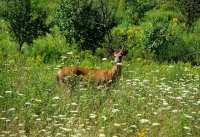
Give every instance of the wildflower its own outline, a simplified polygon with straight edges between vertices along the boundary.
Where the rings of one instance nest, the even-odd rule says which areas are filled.
[[[190,113],[195,114],[198,112],[193,111]]]
[[[21,123],[18,124],[19,127],[23,127],[24,125]]]
[[[6,94],[11,94],[13,92],[11,91],[5,91]]]
[[[61,98],[57,96],[56,96],[51,99],[55,100],[59,100]]]
[[[141,119],[138,121],[142,124],[150,123],[151,122],[147,119]]]
[[[16,134],[10,134],[10,137],[16,137],[18,135]]]
[[[80,91],[87,91],[89,89],[85,88],[80,88]]]
[[[100,132],[99,137],[105,137],[107,136],[103,133],[101,133]]]
[[[30,106],[31,104],[31,102],[25,102],[25,105]]]
[[[41,119],[39,118],[37,118],[36,121],[41,121]]]
[[[120,127],[122,125],[118,123],[114,123],[115,128],[116,127]]]
[[[95,119],[96,118],[96,114],[90,114],[90,116],[89,116],[91,119]]]
[[[137,126],[135,125],[131,125],[130,128],[135,128],[136,130]]]
[[[73,130],[69,128],[60,127],[60,129],[66,132],[71,132]]]
[[[57,107],[57,104],[53,104],[50,106],[54,107]]]
[[[35,99],[35,101],[39,103],[43,101],[39,99]]]
[[[78,113],[78,111],[76,110],[73,110],[69,112],[73,113]]]
[[[158,115],[158,113],[157,112],[153,112],[154,115]]]
[[[0,119],[1,120],[6,120],[8,118],[3,117],[1,118]]]
[[[23,96],[25,95],[21,93],[17,93],[18,96]]]
[[[74,53],[71,51],[66,53],[69,55],[72,55]]]
[[[91,128],[93,127],[89,126],[85,129],[89,131],[90,129],[91,131]]]
[[[34,114],[31,116],[36,118],[40,115],[35,114]]]
[[[40,130],[40,132],[47,132],[45,131],[47,130],[44,129]]]
[[[172,110],[172,113],[177,113],[181,111],[179,110],[176,109]]]
[[[2,131],[2,133],[6,134],[10,134],[10,131]]]
[[[187,126],[182,127],[186,130],[191,130],[191,128]]]
[[[58,136],[62,136],[62,133],[56,133],[55,137],[56,136],[57,137]]]
[[[145,137],[145,133],[144,129],[141,129],[138,133],[138,137]]]
[[[188,136],[192,136],[192,134],[190,133],[186,133]]]
[[[185,90],[181,91],[184,93],[189,93],[191,91]]]
[[[76,106],[79,105],[75,102],[72,102],[71,104],[72,106]]]
[[[164,99],[163,104],[163,106],[168,106],[168,104]]]
[[[115,113],[121,111],[118,109],[112,109],[112,113]]]
[[[197,105],[200,105],[200,100],[198,100],[197,103]]]
[[[51,121],[53,119],[51,118],[47,118],[47,121]]]
[[[108,59],[106,58],[102,58],[103,61],[106,61]]]
[[[102,116],[102,118],[105,122],[107,119],[107,117],[106,116]]]
[[[64,56],[61,56],[62,59],[66,59],[68,57]]]
[[[174,99],[178,100],[182,100],[182,97],[177,97]]]
[[[142,114],[138,114],[135,116],[139,117],[143,115]]]
[[[193,117],[187,114],[184,114],[185,117],[189,119],[192,119]]]
[[[25,130],[19,130],[20,135],[21,134],[24,134],[25,132]]]
[[[12,108],[8,109],[8,112],[11,112],[16,110],[16,108]]]
[[[149,82],[149,80],[144,79],[143,82],[144,84],[148,84]]]
[[[155,127],[160,126],[160,123],[152,123],[152,126]]]
[[[60,118],[66,117],[66,115],[61,115],[61,114],[57,116]]]

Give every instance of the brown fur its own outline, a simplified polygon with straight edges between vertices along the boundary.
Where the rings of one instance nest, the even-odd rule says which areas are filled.
[[[79,76],[80,74],[84,80],[90,80],[94,81],[98,83],[110,83],[118,78],[121,74],[121,66],[120,64],[116,64],[119,63],[121,63],[121,59],[110,69],[105,69],[89,68],[71,67],[64,67],[58,71],[57,76],[57,81],[60,83],[64,83],[64,77],[70,75],[74,74]],[[126,55],[127,53],[127,51],[123,51],[121,50],[117,52],[115,56],[119,57],[118,58]]]

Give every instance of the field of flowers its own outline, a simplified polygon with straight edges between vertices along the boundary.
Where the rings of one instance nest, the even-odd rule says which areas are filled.
[[[171,64],[160,64],[153,62],[139,59],[132,61],[124,61],[122,76],[120,80],[109,87],[100,86],[96,86],[92,83],[77,80],[75,77],[71,79],[72,84],[71,92],[68,92],[69,89],[64,89],[59,87],[56,82],[55,76],[57,69],[57,63],[48,64],[44,64],[31,58],[26,58],[19,56],[6,59],[1,58],[0,65],[0,137],[200,137],[200,68],[183,63]],[[108,61],[104,65],[109,67],[110,62]],[[97,62],[96,67],[103,62]]]

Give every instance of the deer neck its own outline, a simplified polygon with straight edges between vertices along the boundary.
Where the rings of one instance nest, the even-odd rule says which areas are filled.
[[[115,63],[112,69],[112,75],[113,79],[117,79],[121,74],[121,72],[122,64],[120,63]]]

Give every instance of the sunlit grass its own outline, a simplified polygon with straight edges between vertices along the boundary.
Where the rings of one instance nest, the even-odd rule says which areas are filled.
[[[165,137],[179,137],[183,136],[200,137],[200,131],[200,68],[181,63],[175,64],[155,64],[157,63],[141,60],[129,61],[124,63],[122,76],[120,80],[109,87],[98,87],[91,83],[77,80],[68,93],[64,88],[59,87],[56,82],[55,76],[58,64],[44,64],[34,59],[21,57],[17,59],[11,57],[7,60],[1,60],[0,81],[0,136],[5,137],[11,136],[14,137],[22,136],[39,137],[62,137],[66,136],[75,137],[150,137],[160,136]],[[102,64],[97,62],[95,65]]]

